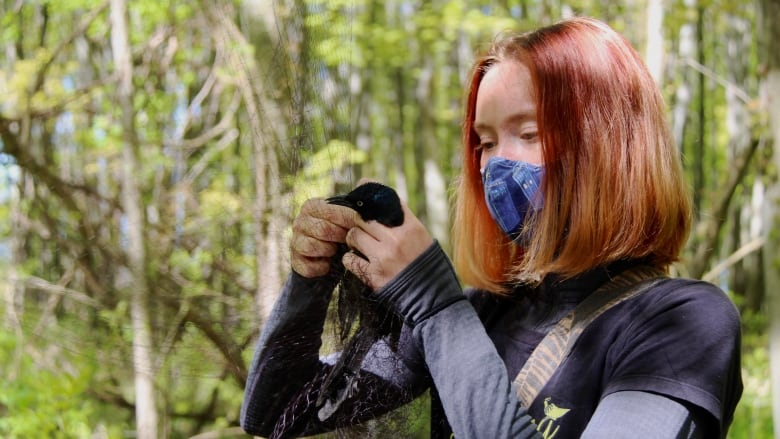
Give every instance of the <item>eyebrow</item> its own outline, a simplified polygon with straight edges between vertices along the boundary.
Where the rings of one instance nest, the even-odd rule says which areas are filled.
[[[512,123],[522,122],[530,120],[535,122],[537,119],[537,115],[536,111],[523,111],[518,113],[511,116],[505,120],[505,122]]]
[[[502,121],[502,124],[513,124],[522,122],[530,120],[535,122],[537,119],[537,115],[535,111],[531,111],[525,110],[526,111],[521,111],[510,116]],[[479,122],[475,120],[474,122],[473,129],[476,130],[491,128],[492,126],[488,124]]]

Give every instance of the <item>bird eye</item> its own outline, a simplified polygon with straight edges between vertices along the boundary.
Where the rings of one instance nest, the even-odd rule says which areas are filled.
[[[364,201],[360,200],[356,202],[356,204],[358,207],[362,207],[363,206],[363,202]]]

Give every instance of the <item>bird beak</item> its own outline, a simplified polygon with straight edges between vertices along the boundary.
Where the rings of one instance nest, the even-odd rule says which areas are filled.
[[[334,196],[326,199],[326,201],[330,204],[338,205],[348,207],[353,209],[355,208],[354,203],[353,203],[344,196]]]

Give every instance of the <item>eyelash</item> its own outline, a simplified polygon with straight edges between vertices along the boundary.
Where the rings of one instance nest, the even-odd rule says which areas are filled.
[[[495,146],[495,142],[480,142],[477,146],[477,150],[481,151],[484,150],[489,150]]]
[[[535,141],[539,135],[538,131],[531,131],[524,133],[520,134],[520,138],[525,141]],[[495,146],[495,142],[489,141],[480,141],[476,148],[477,151],[489,150]]]
[[[538,138],[539,132],[538,134],[538,130],[532,130],[528,131],[525,131],[520,134],[520,138],[524,139],[525,140],[533,140],[537,138]]]

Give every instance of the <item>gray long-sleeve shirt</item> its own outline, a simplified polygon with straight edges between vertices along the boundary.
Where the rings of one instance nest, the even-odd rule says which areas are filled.
[[[378,300],[397,311],[405,320],[398,351],[394,352],[381,342],[376,344],[362,365],[363,371],[347,400],[330,402],[337,407],[329,417],[321,419],[323,413],[311,404],[318,390],[317,379],[332,361],[318,356],[327,307],[334,284],[326,279],[306,279],[292,273],[260,337],[250,371],[241,416],[242,425],[248,432],[265,436],[275,434],[284,437],[314,433],[357,422],[376,416],[411,400],[431,385],[435,386],[449,423],[457,438],[542,437],[515,395],[504,359],[497,351],[475,309],[467,300],[446,257],[438,245],[434,244],[387,286],[376,293]],[[593,415],[593,423],[585,430],[586,437],[615,437],[621,429],[647,437],[695,437],[699,419],[686,405],[671,399],[645,392],[622,391],[608,395]],[[550,327],[569,308],[562,306],[536,317],[538,327]],[[611,415],[614,407],[637,408],[635,420],[624,414],[618,419]]]

